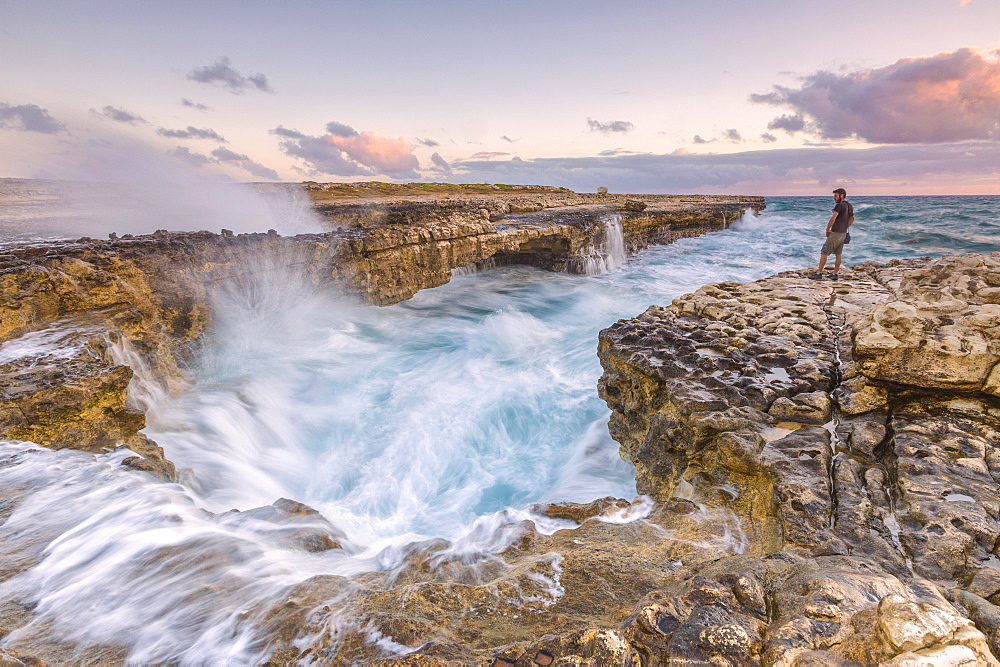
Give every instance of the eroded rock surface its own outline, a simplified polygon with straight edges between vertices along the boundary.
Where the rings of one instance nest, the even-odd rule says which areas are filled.
[[[0,345],[0,437],[33,442],[54,449],[70,448],[96,453],[125,445],[138,455],[124,460],[126,466],[151,472],[171,481],[175,478],[174,466],[163,456],[163,450],[139,432],[145,425],[145,416],[128,402],[127,389],[134,372],[128,366],[115,362],[111,353],[112,339],[121,333],[103,326],[87,325],[77,322],[57,322],[52,327],[30,333]]]
[[[930,664],[951,660],[994,665],[988,646],[997,652],[997,554],[1000,547],[1000,446],[1000,405],[989,381],[1000,360],[997,332],[991,319],[1000,283],[1000,254],[859,265],[840,283],[809,281],[804,274],[788,273],[752,283],[711,285],[601,332],[600,355],[606,371],[599,389],[614,411],[610,428],[638,470],[639,489],[663,501],[680,492],[733,509],[750,533],[748,553],[773,559],[775,552],[793,555],[821,579],[829,579],[834,561],[862,570],[870,583],[864,594],[823,593],[820,606],[780,593],[798,574],[769,595],[770,623],[757,658],[785,665],[802,646],[776,640],[792,628],[803,639],[825,633],[834,638],[811,646],[815,664],[843,661]],[[850,598],[860,599],[856,611],[844,616]],[[857,639],[839,636],[853,623]],[[798,620],[783,624],[786,612]]]

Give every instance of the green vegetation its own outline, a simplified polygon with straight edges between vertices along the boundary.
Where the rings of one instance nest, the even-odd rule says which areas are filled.
[[[318,183],[314,181],[306,181],[302,184],[314,202],[340,198],[386,196],[407,196],[437,194],[442,195],[489,194],[493,193],[516,194],[522,193],[527,194],[542,192],[555,192],[568,193],[573,192],[566,188],[550,186],[494,184],[412,183],[388,183],[376,181],[356,183]]]

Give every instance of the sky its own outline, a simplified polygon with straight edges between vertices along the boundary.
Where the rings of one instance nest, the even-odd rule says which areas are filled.
[[[557,185],[580,191],[778,195],[825,195],[836,186],[853,194],[1000,194],[1000,0],[845,0],[838,3],[782,0],[737,3],[714,0],[478,2],[474,0],[336,1],[173,0],[168,2],[0,0],[0,177],[117,180],[182,170],[199,178],[244,181],[418,181]]]

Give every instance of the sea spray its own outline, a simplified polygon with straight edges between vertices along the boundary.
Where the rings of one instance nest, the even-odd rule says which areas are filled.
[[[606,217],[604,221],[605,227],[605,240],[603,249],[606,256],[608,270],[614,269],[620,266],[627,258],[627,251],[625,246],[624,233],[622,221],[622,216],[618,214],[613,214]]]
[[[219,231],[224,228],[237,232],[265,232],[270,228],[287,235],[324,231],[324,226],[301,185],[288,183],[245,184],[233,182],[231,178],[213,169],[212,161],[203,156],[194,164],[172,152],[166,153],[126,132],[103,123],[88,122],[85,138],[68,136],[57,153],[50,155],[42,169],[49,180],[0,179],[0,230],[3,241],[32,238],[107,238],[108,234],[147,234],[163,228],[169,231]],[[44,207],[33,205],[40,197],[46,200]],[[14,206],[4,205],[11,199]]]
[[[326,226],[312,208],[307,194],[300,186],[293,184],[253,187],[249,185],[205,180],[183,173],[172,173],[161,181],[138,173],[134,180],[86,182],[54,181],[19,181],[0,179],[0,245],[19,241],[45,239],[108,238],[109,234],[148,234],[160,229],[175,231],[220,231],[225,228],[235,233],[262,232],[273,229],[285,235],[326,231]],[[39,196],[40,190],[49,201],[45,206],[27,204]]]

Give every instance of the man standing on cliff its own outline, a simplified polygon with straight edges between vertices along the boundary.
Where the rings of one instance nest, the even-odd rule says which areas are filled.
[[[815,272],[808,277],[815,279],[821,279],[829,255],[834,254],[836,258],[833,272],[830,277],[833,281],[839,279],[839,272],[842,260],[843,247],[848,236],[849,227],[854,223],[854,212],[853,205],[846,200],[846,190],[839,188],[833,191],[835,204],[832,215],[826,227],[826,240],[821,250],[820,260]]]

